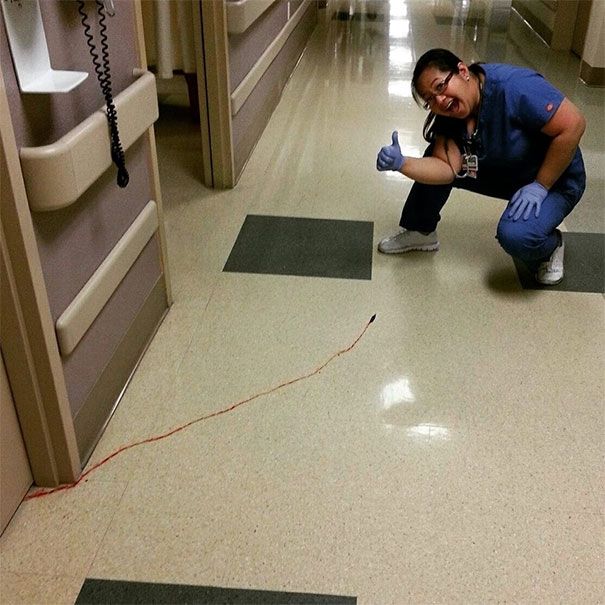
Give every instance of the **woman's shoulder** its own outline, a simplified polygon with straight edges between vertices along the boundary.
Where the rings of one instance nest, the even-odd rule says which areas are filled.
[[[496,63],[480,63],[479,65],[483,70],[487,79],[494,83],[505,83],[514,82],[522,79],[538,77],[542,78],[543,76],[534,70],[524,67],[510,64]]]
[[[539,73],[529,68],[506,64],[482,64],[485,74],[485,95],[486,105],[492,107],[493,115],[508,116],[512,115],[537,129],[541,128],[560,104],[564,97],[563,93]]]

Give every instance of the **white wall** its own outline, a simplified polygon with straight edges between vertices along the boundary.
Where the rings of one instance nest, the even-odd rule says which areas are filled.
[[[602,0],[594,0],[591,6],[591,10],[582,59],[586,63],[591,67],[596,68],[605,68],[605,2]]]

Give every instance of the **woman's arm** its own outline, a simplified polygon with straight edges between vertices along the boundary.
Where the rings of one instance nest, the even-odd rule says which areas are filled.
[[[548,197],[548,192],[569,165],[573,157],[586,126],[585,120],[581,112],[565,97],[552,117],[540,131],[552,138],[546,154],[534,181],[518,190],[511,199],[508,216],[515,222],[522,216],[525,221],[533,214],[537,218],[540,212],[542,202]]]
[[[398,134],[396,130],[392,134],[392,145],[382,147],[378,154],[376,167],[380,171],[390,170],[397,171],[414,180],[424,184],[438,185],[451,183],[461,169],[462,163],[462,157],[458,148],[452,141],[447,141],[442,136],[436,139],[431,156],[421,158],[407,157],[402,155],[398,139]]]
[[[424,184],[438,185],[451,183],[455,178],[457,173],[460,172],[462,165],[462,157],[457,145],[450,140],[448,141],[443,137],[437,137],[433,150],[432,156],[420,158],[407,157],[399,171],[407,177]]]
[[[547,189],[551,188],[570,164],[580,140],[585,130],[586,124],[585,119],[579,110],[569,99],[565,98],[555,113],[542,129],[541,132],[553,138],[535,180]]]

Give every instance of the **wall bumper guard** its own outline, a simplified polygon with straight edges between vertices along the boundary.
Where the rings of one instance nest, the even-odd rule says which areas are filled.
[[[29,204],[32,211],[51,211],[71,205],[112,165],[109,131],[104,107],[94,113],[57,141],[49,145],[36,147],[24,147],[20,149],[20,158]],[[159,117],[155,76],[146,70],[135,82],[114,98],[114,103],[117,109],[122,146],[126,151]]]
[[[227,22],[227,27],[228,33],[235,34],[239,34],[245,32],[261,15],[277,0],[227,0],[226,4]]]
[[[56,321],[55,327],[60,351],[64,357],[73,351],[121,282],[158,228],[157,204],[153,200],[148,203],[67,308]]]
[[[302,19],[311,3],[311,0],[304,0],[287,22],[281,31],[270,44],[231,95],[231,110],[232,116],[236,115],[244,104],[264,74],[286,43],[289,37]]]

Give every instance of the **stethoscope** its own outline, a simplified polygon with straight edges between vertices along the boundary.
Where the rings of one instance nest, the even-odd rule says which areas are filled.
[[[477,114],[477,120],[474,131],[469,135],[464,133],[462,144],[464,152],[462,158],[462,167],[463,173],[458,173],[455,178],[477,178],[478,174],[479,164],[478,154],[481,153],[482,147],[481,138],[479,134],[479,125],[480,127],[479,117],[481,113],[483,98],[483,84],[480,77],[477,76],[479,87],[480,100],[479,101],[479,108]]]

